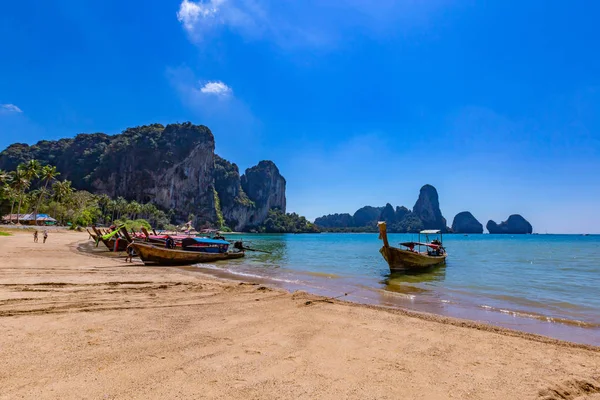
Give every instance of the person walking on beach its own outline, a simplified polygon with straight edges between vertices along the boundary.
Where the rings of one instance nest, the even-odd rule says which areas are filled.
[[[133,262],[132,259],[135,254],[135,250],[133,248],[132,244],[129,244],[126,249],[127,255],[125,261],[125,262],[129,262],[128,261],[132,263]]]
[[[34,241],[34,243],[37,243],[38,241],[38,230],[35,230],[33,235]]]
[[[45,230],[43,232],[43,243],[46,243],[46,241],[48,237],[48,232],[49,231]]]

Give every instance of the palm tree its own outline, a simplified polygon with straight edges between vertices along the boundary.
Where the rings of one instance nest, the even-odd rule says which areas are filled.
[[[14,190],[18,193],[19,197],[18,205],[17,220],[17,224],[21,223],[20,222],[20,217],[22,201],[24,196],[25,191],[29,188],[31,182],[24,168],[20,168],[19,169],[20,165],[15,172],[14,170],[12,174],[11,184]]]
[[[127,207],[127,211],[129,214],[130,219],[135,220],[138,214],[142,211],[142,207],[138,202],[134,201],[132,201]]]
[[[1,169],[0,170],[0,183],[5,183],[9,181],[11,176],[10,173],[7,172]]]
[[[122,214],[127,212],[127,208],[128,204],[126,200],[122,197],[118,197],[116,200],[117,219],[121,219]]]
[[[71,181],[65,180],[55,182],[52,186],[54,193],[54,199],[57,204],[66,200],[70,197],[73,192],[73,188],[71,186]],[[54,216],[56,219],[56,204],[55,206]]]
[[[141,209],[140,213],[143,218],[150,221],[152,217],[154,214],[155,208],[153,204],[151,203],[147,203],[142,205],[141,204]]]
[[[10,214],[10,223],[12,223],[12,218],[15,204],[18,198],[18,194],[14,188],[9,184],[8,183],[4,185],[3,190],[3,195],[7,200],[11,202],[11,210],[9,216]],[[7,180],[6,182],[11,182]]]
[[[101,209],[101,213],[104,223],[106,223],[105,218],[106,220],[106,213],[108,210],[110,206],[111,201],[110,197],[105,194],[104,194],[97,196],[97,201],[98,205]]]
[[[23,199],[25,192],[31,185],[31,181],[39,176],[39,172],[41,168],[41,164],[36,160],[31,160],[26,163],[21,164],[17,167],[16,174],[17,175],[13,175],[13,182],[19,189],[20,194],[18,210],[17,217],[17,224],[21,223],[20,222],[20,217],[21,207]],[[18,176],[18,179],[15,179],[15,176]]]
[[[0,184],[4,184],[5,186],[3,187],[2,196],[3,197],[10,201],[11,197],[10,196],[10,188],[7,183],[9,183],[11,178],[11,174],[1,169],[0,170]],[[11,211],[10,218],[12,218],[12,209]],[[14,207],[14,202],[13,205]]]
[[[42,198],[46,192],[49,182],[53,180],[60,175],[55,166],[51,166],[47,165],[42,168],[41,172],[41,176],[45,179],[45,183],[43,188],[40,194],[36,205],[35,212],[35,225],[37,226],[38,213]]]
[[[42,168],[40,162],[34,159],[35,160],[31,160],[24,164],[19,165],[17,169],[21,168],[24,171],[26,176],[28,180],[32,180],[39,177],[40,172]]]
[[[114,200],[110,200],[108,204],[108,209],[112,212],[111,219],[111,224],[115,219],[115,214],[117,207],[117,202]]]

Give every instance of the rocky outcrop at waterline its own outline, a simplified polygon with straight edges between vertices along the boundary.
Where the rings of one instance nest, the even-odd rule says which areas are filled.
[[[483,233],[483,226],[469,211],[465,211],[460,213],[455,216],[452,225],[452,233],[462,233],[466,234],[470,233],[475,234],[479,234]]]
[[[490,234],[531,234],[533,231],[532,225],[524,218],[520,214],[515,214],[510,216],[507,220],[502,222],[499,224],[491,220],[487,223],[486,227]]]

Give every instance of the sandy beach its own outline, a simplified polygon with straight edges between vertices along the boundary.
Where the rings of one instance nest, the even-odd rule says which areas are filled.
[[[76,246],[88,239],[88,234],[52,231],[47,244],[33,243],[31,233],[15,232],[13,236],[0,237],[0,398],[103,399],[195,399],[208,398],[231,399],[573,399],[599,399],[600,393],[600,349],[443,317],[334,301],[299,292],[291,293],[250,282],[219,280],[185,269],[152,267],[81,253]]]

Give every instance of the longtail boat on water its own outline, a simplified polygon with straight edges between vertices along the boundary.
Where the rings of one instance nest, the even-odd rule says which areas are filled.
[[[200,263],[241,258],[245,256],[244,251],[240,251],[232,252],[228,251],[230,243],[226,241],[222,240],[195,238],[187,238],[182,241],[182,249],[169,248],[174,246],[173,240],[170,240],[165,247],[160,247],[152,244],[134,241],[131,245],[144,263],[147,265],[161,265],[165,266],[184,265],[190,265]]]
[[[398,248],[390,246],[387,237],[387,228],[385,222],[379,222],[380,239],[383,240],[383,246],[380,250],[380,252],[388,264],[392,272],[399,271],[413,271],[424,270],[436,266],[444,264],[446,260],[447,254],[445,249],[442,244],[442,234],[440,230],[424,230],[419,233],[419,240],[416,242],[409,242],[399,243],[405,248]],[[435,239],[429,242],[429,235],[439,235],[439,239]],[[421,235],[425,235],[425,242],[421,242]],[[421,247],[425,247],[425,251],[421,251]]]

